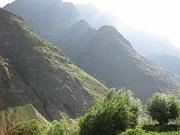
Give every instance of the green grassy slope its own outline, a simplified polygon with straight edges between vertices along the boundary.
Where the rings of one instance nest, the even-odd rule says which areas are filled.
[[[27,104],[32,104],[42,115],[51,120],[60,118],[60,111],[67,113],[71,117],[75,117],[84,114],[87,108],[93,104],[96,100],[100,99],[105,95],[108,90],[106,86],[73,64],[68,57],[65,56],[63,52],[50,43],[42,39],[33,32],[24,22],[21,18],[2,9],[0,9],[0,42],[1,40],[0,49],[0,54],[4,60],[7,60],[10,66],[4,69],[9,69],[9,73],[5,72],[3,68],[2,72],[5,76],[0,76],[0,84],[4,85],[2,91],[9,95],[9,97],[5,99],[3,97],[5,96],[0,97],[1,103],[0,108],[2,110],[9,107]],[[6,76],[10,73],[10,77]],[[9,93],[4,92],[5,91]]]

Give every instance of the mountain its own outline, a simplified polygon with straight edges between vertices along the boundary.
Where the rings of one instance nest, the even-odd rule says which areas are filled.
[[[166,54],[159,55],[155,54],[151,54],[147,56],[149,59],[161,67],[170,72],[176,75],[180,76],[180,59],[174,56],[173,56]]]
[[[125,87],[134,90],[136,95],[142,99],[146,99],[152,93],[157,91],[171,89],[176,89],[177,87],[175,79],[171,75],[166,72],[162,71],[162,70],[147,59],[137,53],[133,48],[129,41],[126,40],[114,27],[108,26],[104,26],[97,30],[89,27],[85,21],[80,21],[75,24],[69,29],[65,35],[60,38],[61,45],[63,48],[72,59],[75,62],[83,69],[97,78],[104,81],[110,87]],[[71,38],[73,33],[77,34]],[[72,50],[77,47],[76,51]],[[79,31],[79,33],[76,32]]]
[[[71,3],[67,2],[63,2],[60,0],[17,0],[13,2],[12,3],[5,6],[5,9],[17,14],[18,15],[25,19],[29,26],[39,35],[47,39],[53,39],[56,32],[61,30],[75,22],[79,20],[80,20],[80,15],[78,11],[75,6]]]
[[[174,45],[171,41],[166,38],[158,36],[152,35],[154,34],[149,34],[147,33],[134,30],[128,30],[127,28],[126,32],[122,33],[134,44],[134,48],[141,54],[146,57],[147,55],[151,54],[164,55],[162,54],[172,55],[172,56],[180,58],[180,50],[175,46]]]
[[[59,112],[63,112],[67,114],[71,117],[81,116],[94,102],[102,98],[106,93],[108,89],[100,82],[83,71],[72,63],[68,57],[66,57],[62,51],[50,43],[36,35],[32,31],[25,23],[21,18],[7,11],[0,9],[0,78],[0,111],[4,111],[8,108],[12,108],[20,106],[26,106],[28,103],[34,107],[28,107],[32,111],[35,109],[44,117],[49,120],[59,119],[61,117]],[[25,107],[26,112],[30,110]],[[26,113],[24,111],[24,116]]]
[[[52,41],[56,43],[59,47],[63,49],[73,62],[98,79],[103,81],[110,87],[126,87],[133,90],[137,96],[144,100],[151,94],[156,91],[176,89],[178,87],[174,78],[169,74],[162,70],[147,59],[137,53],[132,46],[129,41],[124,38],[114,27],[108,26],[104,26],[98,29],[99,30],[92,28],[90,24],[88,24],[86,20],[79,20],[81,21],[76,21],[67,27],[62,28],[64,29],[55,28],[60,31],[54,31],[54,35]],[[20,11],[15,13],[23,17],[24,15],[30,19],[24,19],[29,23],[29,21],[32,17],[37,15],[36,14],[26,15],[24,13],[23,8],[15,6],[18,1],[16,0],[14,3],[7,6],[5,8],[11,11]],[[51,21],[56,23],[56,19],[59,14],[65,14],[62,12],[53,16],[57,16]],[[37,24],[45,25],[43,21],[37,20],[36,23]],[[45,15],[41,11],[41,6],[39,6],[38,14]],[[27,11],[34,3],[26,7]],[[46,33],[50,33],[47,30]],[[49,9],[47,7],[47,12]],[[20,0],[25,1],[27,0]],[[48,18],[48,16],[45,17]]]
[[[100,27],[104,25],[117,26],[118,24],[121,25],[122,23],[119,24],[119,19],[115,16],[111,14],[107,13],[104,13],[99,10],[94,4],[90,2],[86,5],[81,4],[77,4],[76,6],[83,20],[85,20],[92,26],[98,29]]]
[[[107,13],[104,13],[97,8],[96,6],[91,3],[90,3],[86,5],[80,4],[82,5],[76,5],[77,8],[82,17],[82,19],[86,20],[87,22],[93,26],[93,27],[98,28],[104,25],[108,25],[116,27],[132,44],[135,49],[136,50],[141,54],[145,56],[151,54],[151,53],[160,54],[167,54],[175,56],[180,58],[180,50],[176,47],[175,47],[173,43],[167,39],[163,37],[155,35],[145,32],[136,30],[125,24],[115,16],[112,15]]]
[[[4,7],[5,9],[14,13],[22,17],[35,32],[42,37],[51,41],[52,42],[57,41],[64,31],[72,25],[77,22],[81,20],[85,20],[93,27],[98,28],[104,25],[108,25],[116,27],[132,44],[137,51],[144,56],[148,55],[152,53],[159,54],[167,54],[179,57],[180,59],[180,50],[176,47],[170,41],[165,38],[149,34],[141,31],[135,30],[129,26],[121,22],[117,17],[110,14],[101,12],[96,6],[91,3],[84,5],[74,5],[69,2],[64,2],[60,0],[16,0],[10,4],[9,4]]]

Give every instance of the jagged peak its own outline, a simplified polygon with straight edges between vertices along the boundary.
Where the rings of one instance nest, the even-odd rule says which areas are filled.
[[[74,24],[74,27],[78,26],[77,27],[79,26],[85,28],[91,28],[91,26],[88,22],[84,20],[81,20],[77,22]]]
[[[105,25],[101,27],[100,27],[98,31],[103,32],[113,32],[117,33],[118,32],[116,28],[112,26]]]

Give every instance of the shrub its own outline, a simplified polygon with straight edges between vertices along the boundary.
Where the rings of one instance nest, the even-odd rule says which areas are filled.
[[[140,113],[140,109],[141,107],[139,99],[135,99],[130,91],[119,90],[119,91],[114,90],[108,94],[106,98],[102,101],[97,103],[96,105],[91,108],[85,116],[81,118],[80,127],[80,135],[115,135],[119,132],[125,131],[128,127],[133,127],[137,125],[138,123],[138,117]]]
[[[22,124],[13,129],[12,130],[10,133],[10,134],[15,135],[42,135],[42,133],[45,129],[46,128],[45,125],[44,125],[36,120],[32,120],[32,121]]]
[[[64,120],[59,120],[61,121],[53,121],[51,125],[50,129],[47,135],[65,135],[65,133],[66,133],[68,129],[68,125],[67,124]]]
[[[162,94],[160,93],[155,93],[155,95],[154,93],[150,99],[149,98],[146,104],[146,108],[149,114],[152,118],[153,120],[157,120],[158,121],[160,125],[166,124],[170,121],[168,120],[174,120],[178,117],[180,113],[179,102],[176,98],[175,96],[171,95],[167,95],[163,93]]]
[[[50,126],[50,128],[47,134],[48,135],[79,135],[79,124],[77,119],[70,122],[67,122],[67,121],[63,119],[59,121],[53,121]]]

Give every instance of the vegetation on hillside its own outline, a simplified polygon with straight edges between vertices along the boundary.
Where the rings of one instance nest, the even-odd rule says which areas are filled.
[[[64,53],[54,45],[35,34],[26,24],[23,19],[5,10],[0,8],[0,30],[1,28],[0,37],[0,106],[0,110],[4,110],[12,107],[23,106],[27,104],[32,104],[33,107],[37,109],[42,116],[49,120],[59,119],[61,116],[59,112],[63,112],[67,114],[71,117],[76,117],[84,114],[87,109],[98,100],[102,99],[106,95],[108,88],[102,83],[73,64],[68,57],[66,57]],[[4,130],[8,130],[11,126],[13,121],[7,121]],[[5,118],[9,116],[3,115]]]
[[[137,53],[132,46],[128,40],[112,26],[103,26],[97,30],[93,28],[88,24],[87,20],[81,20],[80,14],[76,8],[72,3],[68,3],[58,0],[46,0],[46,2],[43,0],[17,0],[3,8],[14,13],[22,17],[32,28],[37,34],[52,42],[56,43],[59,47],[63,49],[66,54],[70,57],[73,62],[99,80],[101,80],[106,83],[110,87],[125,87],[129,89],[133,89],[136,96],[144,100],[150,95],[157,91],[170,89],[171,90],[175,90],[178,86],[176,83],[176,78],[163,71],[156,66],[147,59]],[[84,88],[90,92],[93,97],[97,98],[101,98],[104,91],[100,89],[104,86],[99,84],[97,88],[96,85],[90,85],[92,84],[97,83],[91,79],[86,75],[80,71],[77,75],[73,68],[68,68],[67,65],[59,64],[59,61],[66,61],[66,59],[61,59],[57,57],[57,53],[54,54],[48,47],[36,47],[41,50],[45,54],[49,61],[53,62],[53,67],[56,63],[56,67],[63,67],[67,70],[70,69],[71,75],[76,77],[80,82]],[[25,29],[28,30],[26,26],[25,25]],[[29,34],[33,35],[32,32]],[[75,71],[77,69],[75,66]],[[82,79],[81,72],[83,76]]]
[[[55,121],[44,124],[38,122],[34,120],[27,123],[22,124],[18,126],[11,131],[12,135],[62,135],[119,135],[180,135],[180,126],[175,118],[180,117],[180,111],[179,107],[180,103],[176,98],[176,97],[171,95],[167,95],[163,93],[157,93],[153,94],[151,98],[147,102],[146,108],[148,113],[153,116],[147,117],[144,113],[139,99],[133,97],[132,92],[123,90],[114,90],[107,95],[103,100],[98,102],[93,106],[89,110],[85,115],[77,119],[73,120],[67,117],[58,121]],[[157,123],[157,119],[153,121],[154,117],[151,113],[150,107],[154,107],[153,113],[162,118],[167,118],[164,114],[168,115],[168,120],[169,121],[163,121],[163,126],[161,122]],[[146,116],[147,121],[142,121],[142,116]],[[161,110],[167,113],[166,114],[161,113],[160,114]],[[170,109],[174,109],[172,114]],[[168,109],[166,105],[170,105]],[[170,113],[172,117],[169,117]],[[170,111],[171,112],[166,112],[166,111]]]

